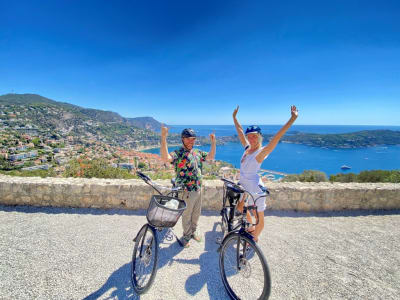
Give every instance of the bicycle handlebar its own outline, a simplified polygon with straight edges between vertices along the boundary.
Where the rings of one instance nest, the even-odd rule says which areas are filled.
[[[151,181],[151,178],[144,174],[144,173],[137,171],[136,173],[140,178],[146,182],[149,181]]]
[[[230,184],[241,192],[246,192],[246,190],[244,188],[237,184],[231,181],[224,178],[221,178],[221,180],[228,184]]]
[[[172,188],[161,185],[154,182],[153,182],[151,178],[145,174],[141,172],[137,171],[136,173],[145,183],[149,185],[154,189],[161,195],[162,195],[161,191],[159,189],[163,190],[167,190],[173,192],[177,192],[183,189],[183,187],[181,186],[173,186]]]
[[[223,178],[221,178],[222,181],[228,184],[230,184],[232,185],[241,192],[243,192],[249,194],[253,199],[254,201],[254,197],[253,194],[258,195],[260,196],[256,199],[256,200],[261,197],[265,197],[270,194],[270,193],[266,187],[259,185],[261,192],[259,193],[252,193],[243,188],[240,184],[235,183],[227,179]]]

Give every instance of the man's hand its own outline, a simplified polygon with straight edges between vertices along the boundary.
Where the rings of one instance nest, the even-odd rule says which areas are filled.
[[[208,136],[210,137],[211,144],[215,144],[216,142],[216,138],[214,133],[212,133]]]
[[[291,114],[292,118],[296,119],[298,116],[298,111],[295,105],[291,106]]]
[[[166,137],[168,134],[168,132],[169,128],[164,126],[162,126],[161,131],[161,135],[162,137]]]
[[[234,110],[233,114],[233,118],[235,119],[238,111],[239,109],[239,104],[235,110]]]

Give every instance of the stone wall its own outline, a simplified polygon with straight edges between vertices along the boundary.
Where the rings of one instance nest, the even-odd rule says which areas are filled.
[[[140,180],[56,178],[18,177],[2,176],[0,178],[0,204],[7,205],[24,205],[70,207],[146,209],[148,205],[150,197],[154,192],[152,188]],[[321,211],[356,209],[400,209],[400,184],[382,183],[301,183],[273,183],[267,184],[271,194],[267,199],[267,208],[274,210]],[[222,199],[222,182],[218,180],[205,181],[203,188],[203,209],[220,210]],[[156,181],[160,184],[168,185],[168,181]]]

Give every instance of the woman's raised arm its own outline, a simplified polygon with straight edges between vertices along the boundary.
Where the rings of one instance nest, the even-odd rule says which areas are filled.
[[[260,152],[256,157],[256,160],[260,163],[274,150],[278,143],[281,138],[291,126],[297,118],[298,116],[298,111],[295,105],[291,106],[291,117],[289,120],[277,133],[266,146],[264,146]]]
[[[238,105],[237,107],[233,113],[233,119],[239,139],[242,145],[245,147],[249,144],[246,138],[242,127],[237,120],[236,117],[239,107]]]

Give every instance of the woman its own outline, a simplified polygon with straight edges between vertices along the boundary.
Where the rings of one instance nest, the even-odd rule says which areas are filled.
[[[266,146],[262,147],[262,136],[260,127],[256,126],[249,126],[244,133],[242,127],[237,120],[236,117],[239,107],[239,106],[233,111],[233,120],[241,143],[245,149],[244,153],[241,159],[240,172],[240,184],[248,191],[255,194],[262,192],[262,191],[259,185],[263,186],[263,182],[257,173],[258,172],[263,161],[275,148],[281,138],[294,122],[299,114],[296,106],[291,106],[291,117],[287,123],[282,127]],[[257,212],[252,213],[257,213],[259,221],[255,228],[249,228],[249,231],[253,236],[256,243],[264,227],[264,211],[266,207],[265,201],[265,197],[260,198],[257,200],[257,195],[255,195],[253,199],[257,202],[254,204],[250,196],[249,198],[249,205],[255,205],[257,206]],[[243,200],[238,206],[238,210],[242,211],[244,203]],[[247,215],[248,219],[250,219],[250,215]]]

